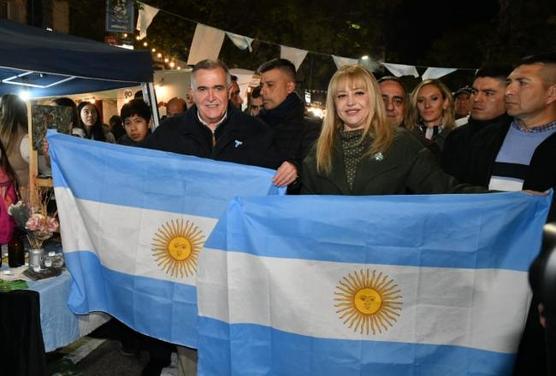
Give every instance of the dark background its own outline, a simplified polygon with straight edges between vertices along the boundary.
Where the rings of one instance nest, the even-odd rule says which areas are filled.
[[[177,60],[187,61],[188,51],[197,21],[220,29],[255,38],[253,53],[239,50],[226,37],[220,56],[230,67],[256,69],[263,61],[279,56],[279,44],[310,51],[299,70],[298,79],[302,87],[315,90],[325,90],[329,79],[336,69],[330,54],[354,58],[369,55],[373,60],[417,66],[421,74],[428,66],[465,68],[442,78],[453,89],[471,82],[475,69],[486,63],[514,63],[521,57],[530,54],[556,50],[556,0],[473,0],[455,1],[367,0],[336,1],[262,0],[255,1],[197,0],[182,1],[160,0],[144,0],[148,4],[161,9],[148,30],[148,48],[154,47]],[[102,0],[70,0],[70,33],[102,41],[105,39],[105,6]],[[131,34],[127,39],[138,48],[144,48]],[[380,66],[374,73],[378,76],[389,74]],[[418,79],[404,78],[411,88]],[[123,39],[123,34],[113,34],[119,39]]]

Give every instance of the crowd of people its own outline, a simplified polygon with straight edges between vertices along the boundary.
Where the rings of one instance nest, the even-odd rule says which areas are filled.
[[[94,103],[82,102],[77,105],[67,98],[54,100],[56,105],[73,107],[73,135],[90,139],[275,169],[274,185],[288,187],[288,194],[378,195],[391,194],[477,192],[526,190],[544,192],[556,186],[556,54],[545,54],[525,58],[516,66],[485,66],[477,71],[474,81],[453,93],[441,80],[423,80],[410,92],[399,78],[388,75],[377,80],[364,66],[350,65],[340,68],[330,80],[326,100],[326,114],[322,123],[305,115],[305,104],[296,92],[296,68],[289,60],[274,59],[259,66],[260,86],[251,90],[245,111],[237,82],[222,61],[203,60],[193,67],[190,90],[185,99],[174,98],[168,102],[166,118],[153,131],[149,106],[139,97],[121,107],[120,116],[111,117],[109,126],[103,125]],[[24,189],[28,183],[28,136],[25,104],[14,95],[4,95],[0,100],[0,134],[3,168],[7,177],[16,181],[18,187]],[[543,374],[543,345],[536,305],[531,314],[516,364],[516,374]],[[189,359],[189,373],[194,369],[194,352],[180,348],[181,357]],[[549,216],[549,221],[556,219],[554,201]],[[161,367],[169,359],[164,349],[160,362]]]

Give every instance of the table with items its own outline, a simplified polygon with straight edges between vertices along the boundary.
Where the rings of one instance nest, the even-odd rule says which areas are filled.
[[[37,273],[29,269],[28,263],[18,267],[9,267],[7,257],[4,257],[0,271],[0,291],[22,288],[38,292],[40,304],[40,322],[45,350],[47,352],[66,346],[91,332],[107,321],[111,316],[99,312],[86,315],[75,315],[69,308],[67,303],[72,281],[70,273],[62,266],[46,268],[53,276],[35,280]],[[61,247],[59,244],[55,249],[55,261],[62,257]],[[2,292],[3,299],[9,299],[11,292]],[[51,246],[49,253],[53,252]],[[42,273],[47,273],[43,268]]]

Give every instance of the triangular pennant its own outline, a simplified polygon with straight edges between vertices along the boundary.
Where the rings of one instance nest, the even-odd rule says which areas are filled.
[[[136,28],[139,32],[138,39],[140,40],[146,37],[148,28],[159,11],[159,9],[143,3],[138,2],[139,6],[138,16]]]

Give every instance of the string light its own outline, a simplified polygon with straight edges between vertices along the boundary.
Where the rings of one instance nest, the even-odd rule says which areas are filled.
[[[154,54],[156,52],[156,48],[152,48],[151,50]]]
[[[146,47],[148,46],[148,42],[146,40],[144,43],[143,41],[143,46]]]
[[[127,32],[126,34],[125,32],[123,35],[124,38],[127,38],[128,36]]]
[[[160,53],[157,53],[157,58],[162,58],[162,53],[158,52]]]
[[[164,62],[167,63],[169,62],[169,59],[168,58],[164,58]]]
[[[174,68],[175,66],[175,64],[172,60],[169,64],[170,68]]]

